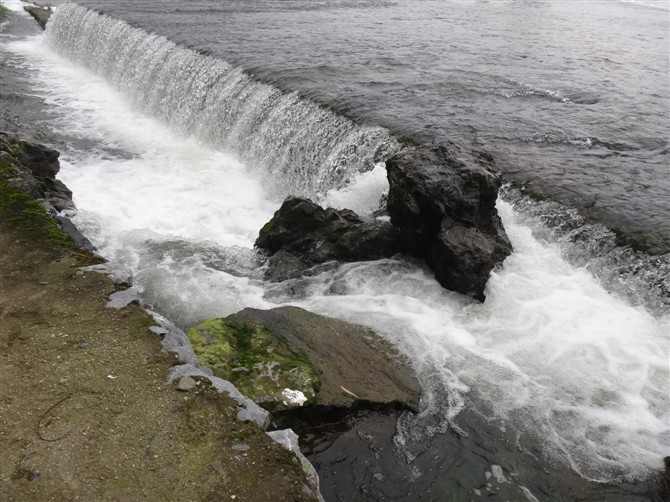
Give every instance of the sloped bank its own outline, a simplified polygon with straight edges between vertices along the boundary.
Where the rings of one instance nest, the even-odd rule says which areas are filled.
[[[101,260],[75,245],[43,207],[49,176],[38,175],[39,167],[23,157],[35,146],[56,167],[52,151],[2,135],[0,145],[0,346],[0,451],[4,452],[0,472],[3,500],[14,501],[91,498],[97,500],[189,500],[238,499],[263,501],[319,499],[305,475],[301,461],[253,423],[238,421],[240,406],[233,398],[204,383],[181,393],[165,381],[176,359],[162,349],[153,317],[133,303],[119,309],[107,308],[107,298],[117,287],[107,276],[80,268]]]

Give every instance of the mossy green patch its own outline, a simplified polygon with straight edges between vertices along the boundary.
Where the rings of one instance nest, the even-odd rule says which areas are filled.
[[[277,217],[274,217],[266,223],[259,231],[259,235],[264,236],[270,233],[276,224],[276,221]]]
[[[10,12],[8,8],[6,7],[0,2],[0,21],[4,21],[7,17],[9,13]]]
[[[286,388],[301,391],[309,401],[314,398],[320,387],[319,373],[302,354],[290,350],[285,340],[274,334],[262,324],[224,319],[216,319],[203,322],[191,328],[187,335],[201,364],[210,366],[216,375],[233,382],[241,392],[263,406],[273,411],[290,407],[290,403],[285,405],[282,393]]]
[[[50,242],[58,246],[72,248],[74,244],[68,234],[62,231],[55,220],[49,216],[39,202],[30,195],[11,186],[7,179],[0,177],[0,218],[10,223],[35,234],[40,234]]]

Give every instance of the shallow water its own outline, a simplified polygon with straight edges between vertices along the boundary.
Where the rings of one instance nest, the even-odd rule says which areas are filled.
[[[144,91],[127,85],[107,68],[99,69],[83,55],[79,65],[59,39],[22,35],[16,39],[3,38],[3,64],[15,70],[13,84],[19,97],[38,96],[45,101],[34,109],[47,139],[64,150],[61,178],[74,192],[79,211],[72,218],[105,256],[130,268],[144,301],[182,326],[249,307],[266,308],[288,303],[371,326],[397,347],[418,373],[424,391],[420,416],[403,415],[398,425],[382,417],[363,417],[329,449],[318,441],[311,455],[322,471],[331,499],[362,500],[491,496],[498,500],[540,499],[634,500],[647,489],[638,483],[613,486],[588,484],[583,479],[617,483],[642,479],[660,467],[662,456],[668,454],[668,364],[670,320],[662,289],[650,299],[638,292],[646,286],[613,270],[611,262],[582,247],[583,241],[565,238],[539,212],[524,208],[524,198],[499,202],[499,210],[516,251],[488,282],[487,301],[482,305],[441,289],[427,269],[412,260],[398,259],[333,266],[307,278],[272,284],[260,280],[259,258],[251,247],[259,229],[277,207],[286,188],[268,182],[267,163],[253,150],[234,151],[215,145],[210,136],[183,133],[191,111],[170,108],[158,119],[140,99]],[[300,184],[303,190],[334,205],[371,213],[386,187],[383,165],[363,173],[348,171],[348,184],[331,177],[322,185]],[[375,145],[364,143],[355,154],[374,160]],[[294,162],[286,164],[289,175],[301,177]],[[357,131],[358,126],[336,120],[338,126]]]

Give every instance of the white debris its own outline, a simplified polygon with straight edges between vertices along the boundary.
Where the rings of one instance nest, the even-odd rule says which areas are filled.
[[[509,482],[503,473],[503,469],[499,465],[493,464],[491,467],[491,473],[498,483],[509,483],[510,481]]]
[[[282,391],[282,401],[285,406],[294,407],[301,406],[308,400],[304,393],[298,390],[294,390],[287,388]]]

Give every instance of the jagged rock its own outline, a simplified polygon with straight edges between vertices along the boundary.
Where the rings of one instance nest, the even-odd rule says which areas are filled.
[[[0,151],[3,175],[14,186],[37,198],[43,198],[58,210],[71,209],[75,207],[72,201],[72,192],[59,180],[55,178],[61,167],[58,160],[60,153],[43,145],[20,140],[8,133],[0,132]]]
[[[282,307],[270,310],[245,309],[231,316],[201,323],[190,329],[187,334],[200,363],[211,367],[216,375],[230,381],[244,394],[271,411],[279,411],[297,406],[286,401],[286,390],[300,391],[306,399],[304,406],[316,405],[346,407],[363,402],[397,406],[416,410],[418,405],[419,385],[411,372],[399,359],[390,345],[369,329],[312,313],[296,307]]]
[[[51,6],[45,6],[35,3],[33,4],[24,6],[24,10],[28,12],[36,21],[43,30],[44,30],[49,19],[53,12]]]
[[[365,222],[354,212],[348,209],[338,210],[331,208],[325,209],[308,199],[293,197],[288,197],[273,217],[261,230],[255,245],[273,255],[269,262],[267,277],[278,280],[288,277],[292,271],[299,270],[330,261],[346,262],[378,259],[392,256],[402,251],[399,232],[389,224]]]
[[[392,223],[400,229],[404,246],[410,254],[424,259],[434,272],[437,280],[444,287],[484,301],[484,288],[492,269],[500,264],[512,252],[512,246],[505,232],[495,206],[501,180],[491,157],[486,154],[469,154],[452,143],[437,145],[424,145],[407,149],[386,161],[389,184],[388,208]]]
[[[64,210],[76,209],[72,199],[72,193],[65,184],[55,178],[60,169],[59,158],[59,152],[40,144],[23,141],[8,133],[0,132],[0,177],[5,180],[13,187],[39,200],[46,211],[57,220],[62,230],[69,234],[73,240],[79,247],[92,251],[96,251],[95,247],[75,226],[68,218],[57,213]]]

